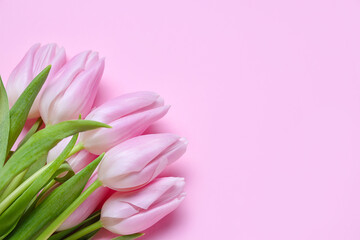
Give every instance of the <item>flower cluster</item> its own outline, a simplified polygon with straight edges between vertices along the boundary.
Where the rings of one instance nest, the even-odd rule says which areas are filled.
[[[166,133],[142,135],[149,126],[167,114],[169,107],[159,95],[153,92],[138,92],[122,95],[95,108],[93,106],[96,95],[104,69],[104,58],[99,58],[98,53],[89,51],[80,53],[67,61],[65,51],[54,44],[32,46],[11,74],[7,82],[6,91],[0,80],[0,239],[114,239],[134,239],[141,236],[141,232],[150,227],[178,207],[184,198],[184,179],[179,177],[158,177],[163,170],[182,156],[186,152],[187,140],[174,134]],[[27,119],[38,119],[24,136],[20,137]]]

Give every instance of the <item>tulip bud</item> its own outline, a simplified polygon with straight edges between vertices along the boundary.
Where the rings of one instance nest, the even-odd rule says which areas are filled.
[[[101,186],[94,191],[73,213],[67,218],[57,230],[58,231],[62,231],[73,227],[79,224],[83,221],[93,213],[97,206],[102,202],[109,196],[112,191],[111,189],[104,187]],[[97,178],[97,175],[95,173],[90,179],[85,187],[86,190]]]
[[[184,188],[185,182],[183,178],[169,177],[157,179],[145,187],[136,191],[125,193],[118,192],[113,194],[103,205],[101,213],[101,222],[104,228],[114,233],[122,235],[126,235],[141,232],[150,227],[171,212],[176,209],[185,197]]]
[[[172,134],[150,134],[136,137],[124,142],[109,150],[105,155],[99,166],[98,173],[99,179],[103,185],[118,191],[127,191],[139,188],[147,184],[162,172],[166,166],[174,162],[185,153],[187,145],[187,140]]]
[[[51,82],[53,75],[57,73],[60,68],[65,64],[66,60],[66,56],[64,48],[60,48],[55,44],[49,44],[42,46],[39,44],[34,44],[29,50],[20,62],[11,73],[7,82],[7,92],[9,100],[9,105],[12,106],[28,85],[43,69],[49,65],[53,65],[49,73],[48,78],[45,83],[34,102],[27,118],[36,118],[40,116],[39,107],[39,100],[46,86]]]
[[[158,94],[151,92],[137,92],[120,96],[107,102],[91,111],[86,119],[105,123],[111,126],[113,128],[105,129],[98,129],[81,133],[78,140],[84,145],[85,149],[94,154],[100,154],[108,150],[114,146],[126,140],[141,134],[154,122],[161,118],[167,113],[169,106],[164,106],[163,99]]]
[[[77,119],[79,115],[86,116],[90,111],[96,95],[99,83],[103,73],[104,67],[104,59],[99,59],[98,54],[94,52],[87,51],[77,55],[64,65],[54,77],[52,81],[45,90],[40,101],[40,114],[46,125],[53,124],[68,120]]]
[[[83,150],[79,152],[68,158],[67,161],[71,167],[74,171],[74,172],[78,172],[81,170],[95,159],[96,159],[97,156],[92,154],[85,150]],[[47,163],[49,163],[57,158],[64,149],[71,139],[71,137],[68,137],[59,142],[57,145],[48,152],[47,161]]]

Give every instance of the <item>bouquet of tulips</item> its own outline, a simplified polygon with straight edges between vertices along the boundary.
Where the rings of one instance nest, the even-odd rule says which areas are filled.
[[[141,135],[150,125],[165,115],[169,109],[158,94],[151,92],[136,92],[120,96],[93,109],[93,104],[104,68],[104,59],[99,59],[97,53],[88,51],[79,54],[67,61],[64,49],[52,44],[41,46],[37,44],[31,48],[9,76],[6,88],[0,78],[0,239],[22,240],[33,239],[41,240],[48,239],[54,240],[65,239],[69,240],[82,239],[119,239],[128,240],[140,237],[143,231],[151,226],[178,207],[184,197],[184,179],[176,177],[157,177],[165,168],[183,155],[186,150],[187,143],[185,139],[169,133]]]

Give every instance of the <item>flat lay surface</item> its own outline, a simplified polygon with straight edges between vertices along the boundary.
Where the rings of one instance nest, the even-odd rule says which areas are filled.
[[[186,198],[179,208],[147,231],[144,240],[242,239],[247,240],[275,239],[280,240],[338,240],[342,239],[353,240],[360,238],[360,16],[360,2],[355,0],[275,1],[226,0],[164,1],[160,0],[142,1],[71,1],[51,2],[43,0],[25,1],[0,0],[0,73],[5,82],[12,70],[30,46],[38,42],[45,44],[55,42],[66,49],[68,59],[84,49],[98,51],[100,56],[105,58],[105,69],[96,105],[121,94],[135,91],[148,90],[160,93],[168,104],[173,106],[165,117],[153,125],[147,132],[172,132],[186,137],[189,142],[188,151],[180,160],[169,167],[161,176],[180,176],[186,178]]]

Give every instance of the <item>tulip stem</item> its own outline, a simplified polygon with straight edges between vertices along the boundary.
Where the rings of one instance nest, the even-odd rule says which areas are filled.
[[[86,227],[82,229],[68,237],[63,240],[75,240],[79,239],[84,236],[103,227],[101,221],[99,220],[93,224]]]
[[[58,228],[81,204],[98,188],[103,184],[97,179],[90,186],[66,209],[38,236],[37,240],[45,240],[49,238]]]
[[[71,151],[68,156],[69,157],[84,149],[84,145],[81,143],[77,143],[79,144],[75,145]]]

